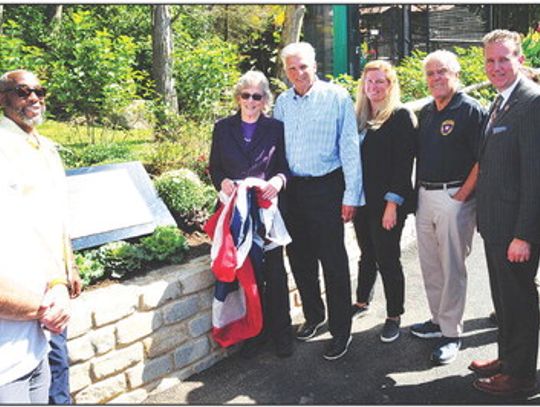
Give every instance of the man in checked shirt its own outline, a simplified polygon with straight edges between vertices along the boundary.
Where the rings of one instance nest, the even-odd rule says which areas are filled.
[[[346,90],[339,86],[321,81],[317,78],[315,52],[310,43],[300,42],[287,45],[280,53],[287,77],[293,86],[278,97],[273,116],[284,122],[286,156],[293,176],[288,183],[286,191],[286,206],[285,221],[293,242],[287,247],[291,269],[300,293],[305,321],[299,328],[296,334],[297,339],[304,341],[314,337],[327,320],[319,282],[318,266],[320,260],[325,281],[329,328],[332,338],[323,356],[327,360],[339,359],[347,352],[351,339],[351,316],[350,311],[351,291],[347,252],[344,243],[344,223],[351,221],[358,206],[365,204],[363,193],[360,154],[360,142],[352,100]]]

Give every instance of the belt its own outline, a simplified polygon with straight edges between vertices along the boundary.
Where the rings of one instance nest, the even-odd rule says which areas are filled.
[[[340,167],[322,176],[293,176],[293,180],[296,181],[310,182],[315,181],[319,181],[331,179],[338,176],[342,173],[342,168]]]
[[[464,182],[462,181],[439,182],[435,182],[419,181],[419,185],[427,190],[440,190],[449,188],[458,187],[462,186]]]

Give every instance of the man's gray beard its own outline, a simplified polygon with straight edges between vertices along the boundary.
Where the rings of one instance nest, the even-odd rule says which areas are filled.
[[[17,115],[24,124],[32,128],[42,124],[45,120],[45,115],[44,117],[45,109],[43,108],[39,116],[38,116],[31,118],[26,117],[23,111],[23,109],[18,110],[16,113]]]

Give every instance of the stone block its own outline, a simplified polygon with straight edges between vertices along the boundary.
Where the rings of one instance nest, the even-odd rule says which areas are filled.
[[[166,377],[156,382],[157,386],[153,389],[152,393],[154,394],[162,392],[174,386],[180,385],[182,381],[193,375],[193,370],[189,367],[182,369],[173,372]]]
[[[114,348],[116,343],[115,332],[115,325],[109,325],[94,331],[90,334],[91,342],[94,349],[96,355],[101,355],[108,352]]]
[[[136,404],[140,404],[144,402],[148,396],[146,389],[141,388],[121,395],[109,401],[109,404],[121,405]]]
[[[214,288],[212,287],[201,292],[197,295],[199,295],[199,308],[201,311],[204,310],[211,309],[214,297]]]
[[[192,367],[194,373],[199,373],[209,368],[221,360],[226,356],[224,353],[220,352],[215,352],[206,357],[201,360],[196,362]]]
[[[93,314],[93,318],[95,326],[98,327],[117,321],[133,313],[137,306],[139,296],[138,289],[134,286],[130,286],[114,285],[105,289],[96,296],[95,308]]]
[[[151,382],[165,376],[173,370],[173,365],[172,356],[168,354],[154,359],[148,359],[141,363],[127,370],[126,374],[128,381],[128,385],[130,389],[135,389],[143,385]]]
[[[202,337],[202,338],[189,342],[183,345],[177,349],[174,353],[174,359],[176,369],[182,368],[189,365],[208,354],[210,349],[209,342],[207,337]]]
[[[85,388],[74,396],[74,400],[76,404],[101,404],[106,402],[118,395],[125,392],[126,388],[126,380],[124,374],[118,375],[99,382]]]
[[[196,317],[189,321],[187,325],[188,327],[188,332],[190,336],[194,338],[202,335],[209,332],[212,328],[212,312],[207,312],[197,315]]]
[[[108,376],[118,373],[135,364],[143,360],[144,356],[143,347],[142,343],[138,342],[126,348],[112,351],[98,358],[93,359],[91,362],[93,375],[98,381]]]
[[[162,318],[160,312],[146,312],[142,313],[136,313],[117,323],[116,326],[116,337],[118,345],[126,345],[149,335],[156,330],[162,325]]]
[[[78,364],[69,367],[70,389],[71,393],[75,393],[84,388],[92,384],[92,381],[90,375],[90,363],[86,363]]]
[[[160,280],[147,285],[141,293],[140,298],[139,306],[142,311],[147,311],[155,308],[171,300],[178,299],[181,295],[181,287],[178,281],[168,281]]]
[[[87,302],[83,300],[80,297],[72,301],[72,314],[69,322],[68,329],[68,338],[71,339],[78,337],[84,334],[89,331],[92,327],[91,308]]]
[[[214,285],[215,279],[210,269],[210,261],[209,257],[198,259],[194,262],[189,264],[190,268],[183,271],[179,276],[178,280],[181,284],[183,294],[190,294],[212,286]]]
[[[183,320],[197,313],[198,309],[198,297],[194,295],[182,299],[173,303],[165,305],[162,310],[163,315],[163,319],[166,325],[169,325]]]
[[[91,343],[90,338],[88,334],[81,337],[74,339],[68,341],[67,344],[69,356],[69,360],[70,364],[73,364],[85,361],[93,357],[94,355],[94,349]]]
[[[171,326],[163,327],[156,331],[146,338],[143,341],[145,353],[148,358],[153,358],[163,354],[174,349],[187,340],[188,336],[185,332],[185,328],[184,324],[176,324]]]

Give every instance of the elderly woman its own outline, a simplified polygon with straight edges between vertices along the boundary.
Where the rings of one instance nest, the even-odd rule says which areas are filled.
[[[234,115],[220,120],[215,124],[210,156],[210,175],[216,189],[230,196],[235,188],[235,181],[250,177],[255,177],[268,181],[262,189],[262,198],[269,199],[276,197],[285,184],[290,172],[285,156],[284,143],[284,131],[282,122],[265,115],[272,103],[272,96],[267,78],[259,71],[249,71],[240,78],[234,89],[234,98],[238,105],[238,112]],[[293,351],[289,296],[282,246],[265,252],[262,279],[258,277],[258,284],[261,295],[264,317],[263,333],[256,337],[246,341],[241,352],[244,357],[252,357],[268,336],[272,337],[278,357],[289,357]]]
[[[384,342],[392,342],[399,337],[400,316],[404,311],[404,277],[400,259],[400,239],[405,219],[411,208],[412,189],[411,176],[414,151],[415,117],[407,110],[400,106],[400,92],[397,76],[393,67],[388,62],[376,60],[369,63],[365,66],[358,88],[356,109],[359,130],[365,134],[361,147],[361,154],[366,205],[360,208],[353,221],[357,238],[361,253],[358,270],[358,285],[356,295],[356,302],[352,307],[353,318],[365,315],[369,309],[369,303],[377,272],[381,273],[386,300],[387,318],[379,338]]]

